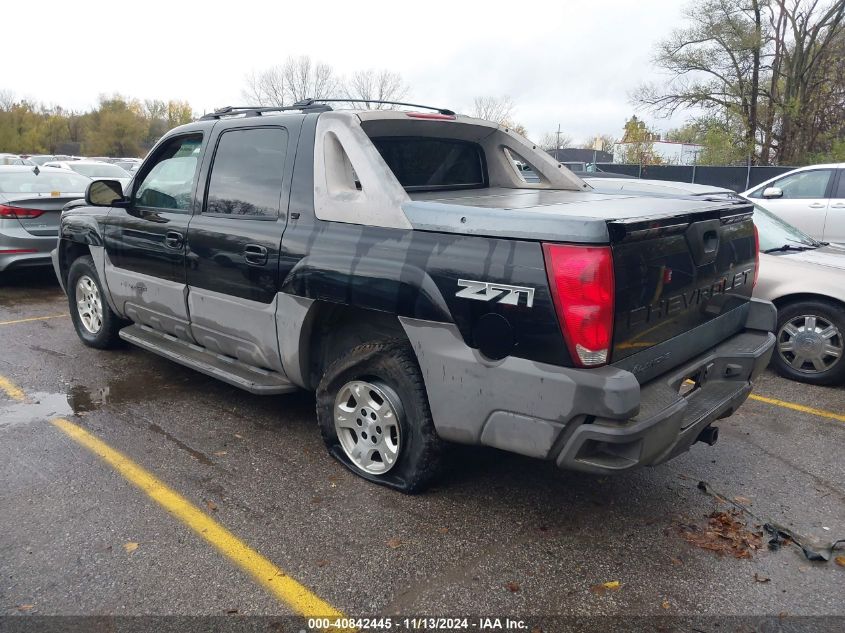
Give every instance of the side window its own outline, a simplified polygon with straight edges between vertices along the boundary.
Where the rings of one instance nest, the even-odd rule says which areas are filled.
[[[845,199],[845,170],[839,170],[839,180],[836,192],[834,193],[833,198],[840,199]]]
[[[201,133],[173,138],[157,151],[154,163],[136,189],[134,196],[135,206],[168,210],[189,213],[196,176],[202,139]]]
[[[283,176],[287,147],[287,132],[280,128],[254,128],[225,131],[220,137],[211,169],[204,213],[237,217],[277,218],[279,212],[283,183]]]
[[[833,173],[833,170],[810,170],[792,174],[774,182],[772,186],[780,188],[783,192],[783,199],[810,199],[825,198],[828,184]]]

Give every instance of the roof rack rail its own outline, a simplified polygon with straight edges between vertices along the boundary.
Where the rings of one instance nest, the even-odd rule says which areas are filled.
[[[288,106],[227,106],[203,115],[199,120],[219,119],[223,117],[241,115],[245,117],[260,116],[264,113],[288,111],[296,110],[306,112],[324,112],[333,110],[328,103],[339,103],[393,105],[420,108],[436,111],[441,114],[455,116],[455,112],[449,109],[404,102],[380,100],[350,99],[331,98],[321,99],[307,98]]]
[[[314,103],[347,103],[393,105],[420,108],[432,110],[445,115],[456,115],[454,111],[449,109],[419,104],[403,102],[383,100],[340,98],[319,98],[305,100]]]
[[[287,106],[226,106],[218,109],[210,113],[205,114],[198,120],[204,120],[219,119],[225,116],[245,115],[245,117],[260,116],[264,113],[299,110],[299,111],[316,112],[323,112],[333,110],[330,106],[317,103],[312,99],[306,99]]]

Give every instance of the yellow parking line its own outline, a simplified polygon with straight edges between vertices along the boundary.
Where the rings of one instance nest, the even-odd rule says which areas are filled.
[[[825,418],[836,420],[845,423],[845,415],[839,414],[832,412],[782,400],[762,396],[755,394],[750,394],[749,399],[789,409]]]
[[[284,572],[263,556],[254,550],[186,499],[121,453],[66,419],[58,418],[50,422],[77,442],[104,460],[126,479],[139,488],[149,497],[189,527],[226,557],[252,576],[259,583],[296,612],[307,617],[344,617],[341,613]]]
[[[7,325],[36,321],[52,319],[65,317],[70,316],[67,314],[61,314],[57,315],[53,315],[38,317],[33,317],[15,320],[5,321],[0,321],[0,326]]]
[[[275,596],[297,613],[306,617],[344,618],[343,614],[290,576],[187,500],[129,458],[75,424],[63,418],[56,418],[50,422],[75,441],[101,458],[132,484],[186,525],[252,577]],[[18,401],[26,401],[26,394],[10,380],[0,374],[0,388],[11,398]]]
[[[0,389],[8,395],[12,399],[18,401],[25,401],[26,399],[25,393],[18,387],[4,376],[0,375]]]

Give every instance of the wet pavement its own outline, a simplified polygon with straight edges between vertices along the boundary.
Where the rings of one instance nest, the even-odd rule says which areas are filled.
[[[0,279],[0,374],[27,393],[27,404],[0,397],[0,614],[81,615],[180,614],[184,615],[287,614],[292,610],[98,458],[48,423],[56,415],[68,419],[142,466],[327,602],[349,615],[583,616],[770,615],[788,621],[802,615],[845,615],[845,566],[807,561],[796,546],[752,551],[747,559],[718,554],[688,543],[681,533],[706,528],[709,514],[732,508],[697,489],[703,479],[723,496],[749,508],[756,517],[740,517],[753,532],[764,519],[821,539],[845,538],[845,422],[751,400],[720,425],[720,440],[713,448],[701,444],[666,465],[607,479],[559,471],[551,464],[487,449],[456,447],[444,480],[424,494],[411,497],[372,485],[352,475],[325,453],[316,424],[311,394],[265,397],[256,397],[130,346],[106,352],[83,347],[72,330],[65,299],[49,273]],[[808,387],[765,373],[755,393],[845,415],[845,389]],[[600,584],[618,581],[619,588],[603,589]]]

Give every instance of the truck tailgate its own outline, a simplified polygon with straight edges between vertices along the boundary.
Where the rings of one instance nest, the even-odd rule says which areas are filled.
[[[750,204],[729,204],[675,217],[608,221],[613,253],[616,295],[612,363],[630,369],[641,381],[677,365],[742,329],[753,288],[756,264],[756,241]]]

